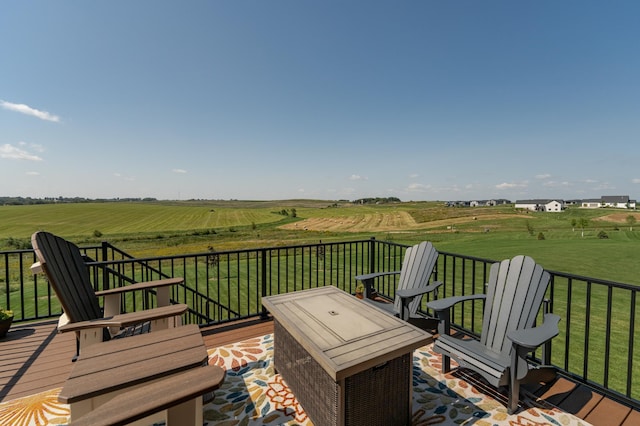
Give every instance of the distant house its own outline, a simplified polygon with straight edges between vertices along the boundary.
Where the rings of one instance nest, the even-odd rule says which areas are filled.
[[[473,200],[469,203],[470,207],[491,206],[495,206],[503,204],[509,204],[510,202],[509,200],[503,199],[491,199],[489,200]]]
[[[564,201],[560,200],[546,199],[534,199],[530,200],[517,200],[515,204],[515,209],[523,209],[535,211],[550,212],[561,212],[564,208]]]
[[[448,207],[469,207],[469,205],[470,205],[468,201],[448,201],[444,204]]]
[[[636,209],[636,201],[629,199],[629,196],[603,196],[599,199],[586,199],[581,201],[580,206],[583,208],[597,208],[606,207],[611,208]]]
[[[580,207],[583,208],[597,208],[601,207],[601,199],[583,199],[585,200],[581,200]]]
[[[635,208],[635,201],[629,199],[629,196],[602,196],[602,207],[625,208]]]

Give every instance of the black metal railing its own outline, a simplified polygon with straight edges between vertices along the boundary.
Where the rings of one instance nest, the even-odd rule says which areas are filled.
[[[357,285],[354,276],[366,272],[400,270],[406,245],[369,239],[353,241],[189,254],[159,257],[135,258],[107,243],[82,249],[90,260],[87,264],[96,290],[121,286],[129,283],[171,277],[183,277],[186,284],[173,288],[171,300],[190,306],[183,321],[203,325],[217,324],[266,315],[260,300],[264,296],[329,285],[354,293]],[[640,408],[640,379],[632,373],[640,366],[640,351],[635,343],[640,337],[640,329],[635,326],[640,309],[637,304],[638,286],[553,271],[549,271],[552,277],[547,296],[549,309],[562,318],[560,335],[553,339],[550,350],[550,362],[563,374],[633,407]],[[32,249],[0,252],[2,263],[0,270],[0,306],[14,310],[16,323],[58,317],[61,308],[44,277],[33,276],[29,269],[35,258]],[[490,266],[494,260],[441,252],[432,278],[444,282],[438,297],[484,292]],[[453,322],[460,330],[477,335],[482,327],[482,303],[475,301],[453,310]],[[153,306],[153,298],[150,293],[134,294],[123,300],[122,310],[131,311]],[[398,275],[386,275],[375,283],[377,292],[391,300],[394,296]],[[426,314],[425,304],[432,296],[423,299],[422,312]]]

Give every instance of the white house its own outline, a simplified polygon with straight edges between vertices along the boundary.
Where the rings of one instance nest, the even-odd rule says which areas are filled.
[[[635,201],[629,199],[629,196],[602,196],[602,207],[625,208],[630,208],[635,209]]]
[[[601,199],[583,199],[585,200],[581,200],[580,207],[583,208],[597,208],[601,207]]]
[[[538,199],[531,200],[517,200],[515,204],[515,209],[525,209],[534,211],[555,212],[561,212],[564,208],[564,201],[560,200]]]
[[[636,209],[636,200],[630,200],[628,196],[603,196],[599,199],[590,199],[582,200],[580,204],[582,208],[597,208],[606,207],[611,208]]]

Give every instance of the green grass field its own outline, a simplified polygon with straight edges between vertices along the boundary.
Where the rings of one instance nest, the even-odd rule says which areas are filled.
[[[79,244],[93,243],[106,240],[136,256],[147,256],[202,252],[213,246],[217,251],[324,241],[341,241],[371,237],[409,244],[430,239],[440,251],[498,259],[526,253],[548,269],[632,284],[640,284],[640,263],[635,261],[640,245],[640,224],[631,230],[626,218],[633,214],[640,223],[640,213],[616,209],[588,209],[570,208],[561,213],[518,212],[511,206],[472,208],[449,208],[438,202],[411,202],[375,205],[357,205],[327,201],[303,200],[280,201],[195,201],[173,202],[116,202],[14,206],[0,206],[0,250],[28,247],[30,235],[37,230],[46,230],[58,234]],[[578,223],[583,218],[589,222],[584,229],[572,226],[572,221]],[[609,238],[598,238],[602,231]]]

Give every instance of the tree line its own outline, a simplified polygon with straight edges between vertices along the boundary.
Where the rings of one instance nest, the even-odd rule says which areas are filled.
[[[30,205],[47,204],[70,203],[84,203],[107,202],[138,202],[157,201],[157,199],[149,197],[145,198],[122,198],[100,199],[93,199],[81,197],[47,197],[43,198],[21,197],[9,197],[5,196],[0,198],[0,205]]]

